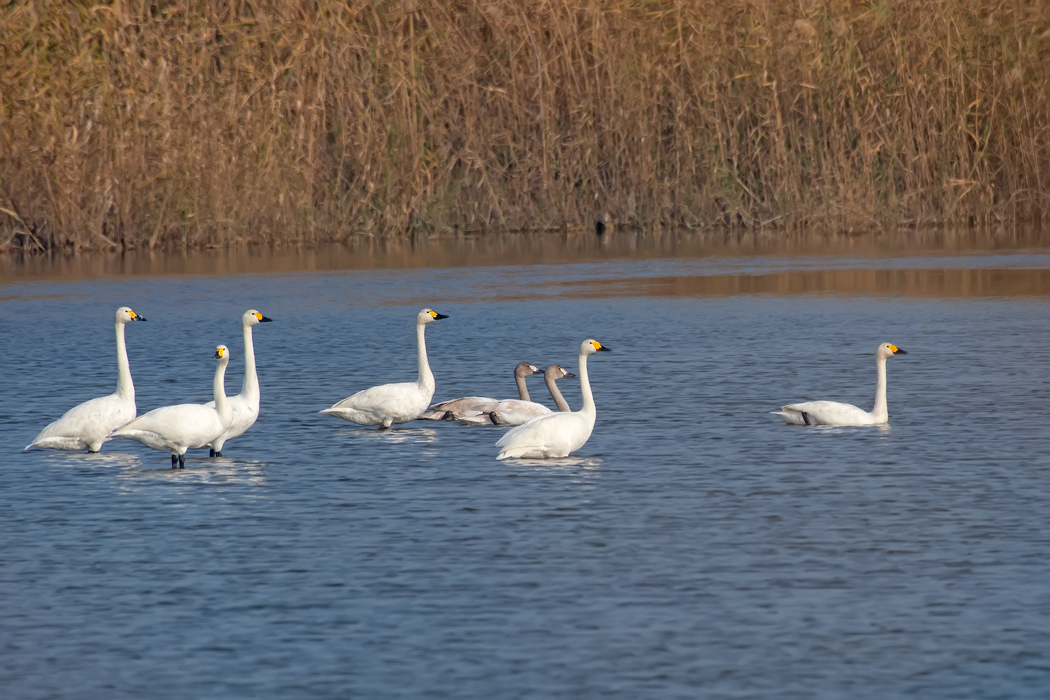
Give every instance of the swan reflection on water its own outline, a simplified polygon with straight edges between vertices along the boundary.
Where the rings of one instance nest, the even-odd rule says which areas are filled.
[[[336,436],[394,444],[401,444],[412,443],[427,444],[436,442],[438,431],[432,428],[402,428],[380,429],[369,427],[355,429],[334,431]]]
[[[588,479],[600,477],[600,469],[603,459],[595,457],[566,457],[562,458],[534,459],[519,459],[512,461],[505,461],[501,463],[513,467],[521,467],[510,471],[533,474],[540,472],[561,475],[569,475],[577,471],[586,475]]]

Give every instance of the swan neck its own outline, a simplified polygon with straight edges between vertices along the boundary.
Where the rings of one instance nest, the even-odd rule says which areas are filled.
[[[218,413],[221,421],[225,424],[229,423],[232,417],[232,410],[226,395],[224,382],[225,378],[225,374],[228,362],[220,362],[217,367],[213,384],[213,395]]]
[[[134,401],[135,393],[126,349],[125,336],[125,324],[117,322],[116,327],[117,360],[118,364],[118,375],[117,394],[123,398]]]
[[[418,385],[432,391],[435,386],[434,376],[431,371],[428,360],[425,341],[425,324],[421,323],[417,323],[417,341],[418,363]]]
[[[888,421],[886,358],[877,358],[877,382],[875,404],[872,413],[874,419],[878,422],[884,422]]]
[[[571,410],[567,402],[564,398],[560,390],[557,386],[556,381],[552,376],[545,376],[545,383],[554,401],[558,411],[563,412],[570,412]]]
[[[520,401],[531,401],[530,395],[524,377],[519,375],[515,374],[515,380],[519,394]]]
[[[579,357],[579,372],[583,405],[580,412],[592,416],[596,415],[596,410],[589,382],[589,377],[587,369],[587,355],[581,353]]]
[[[243,338],[245,354],[245,373],[242,386],[242,393],[249,402],[259,402],[260,390],[257,374],[253,342],[253,335],[252,326],[245,323],[243,326]]]

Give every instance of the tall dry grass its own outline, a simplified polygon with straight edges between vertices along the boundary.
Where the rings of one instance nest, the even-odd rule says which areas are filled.
[[[9,1],[0,12],[0,246],[39,249],[201,247],[253,242],[314,242],[432,232],[589,226],[597,216],[635,225],[810,225],[857,229],[883,225],[1039,219],[1050,204],[1050,1],[876,0],[865,2],[738,0],[596,0],[333,2],[326,0],[116,0],[109,2]]]

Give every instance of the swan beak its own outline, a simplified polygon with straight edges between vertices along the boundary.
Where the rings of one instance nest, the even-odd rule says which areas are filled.
[[[131,310],[130,315],[133,321],[142,321],[144,322],[148,320],[146,318],[139,315],[132,311]]]
[[[215,354],[213,355],[213,359],[221,359],[223,356],[223,351],[221,348],[216,350]]]
[[[540,374],[545,373],[547,368],[534,368],[534,370],[533,374]]]
[[[904,350],[899,348],[892,344],[888,347],[890,347],[891,351],[894,355],[899,354],[909,354]]]
[[[270,318],[263,316],[261,314],[257,317],[260,323],[266,322],[270,322],[274,321]]]
[[[573,373],[569,372],[565,372],[564,377],[565,378],[574,378],[577,376]]]
[[[609,347],[602,345],[596,349],[598,350],[596,351],[612,351]]]
[[[433,317],[436,321],[437,320],[448,318],[448,315],[443,314],[435,312],[433,312]]]

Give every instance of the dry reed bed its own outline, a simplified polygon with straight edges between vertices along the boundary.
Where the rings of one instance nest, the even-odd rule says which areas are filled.
[[[0,247],[31,249],[112,249],[333,241],[361,235],[388,237],[427,232],[588,227],[600,215],[631,225],[813,225],[852,230],[884,225],[1039,219],[1050,203],[1050,3],[971,0],[877,0],[869,2],[686,0],[388,2],[149,0],[103,2],[8,2],[0,14]]]

